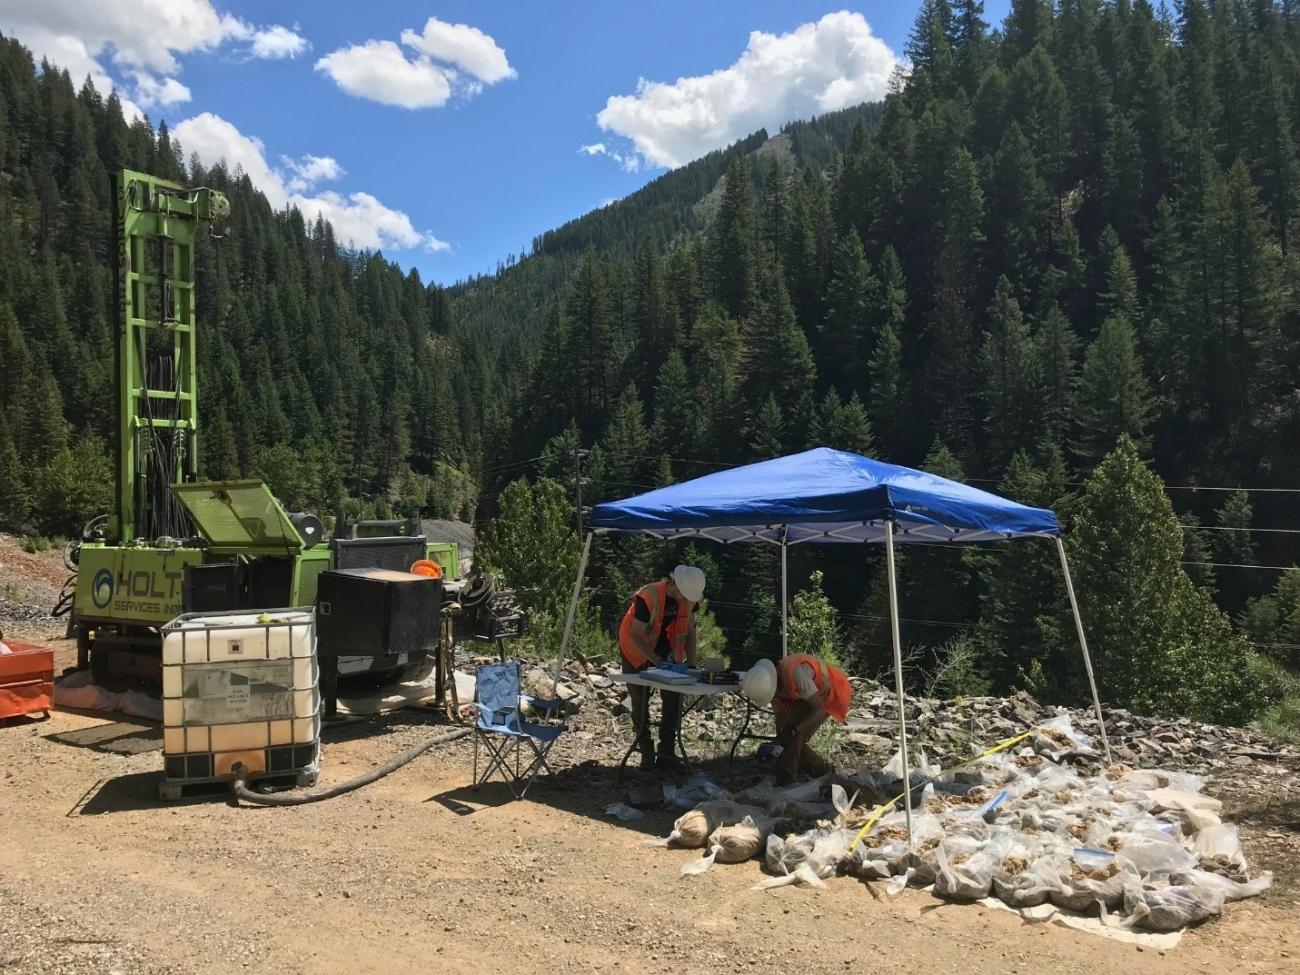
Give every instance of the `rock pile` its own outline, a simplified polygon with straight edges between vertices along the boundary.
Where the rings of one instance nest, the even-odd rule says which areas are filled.
[[[1262,762],[1300,767],[1300,753],[1251,729],[1204,724],[1184,718],[1159,718],[1136,715],[1125,709],[1102,707],[1113,759],[1133,766],[1206,771],[1244,769]],[[979,750],[1065,714],[1080,733],[1100,740],[1096,718],[1091,708],[1066,708],[1040,704],[1024,691],[1005,698],[985,696],[942,700],[907,695],[906,702],[910,740],[946,768]],[[844,763],[856,766],[869,759],[884,759],[897,748],[897,704],[894,692],[874,681],[855,679],[853,704],[839,736]],[[588,672],[570,662],[555,694],[567,703],[578,724],[630,715],[630,703],[625,686],[610,679],[616,668],[608,664]],[[744,720],[745,702],[736,694],[710,698],[688,716],[683,730],[687,741],[730,742]],[[526,670],[526,684],[549,698],[554,673],[542,662]],[[1099,767],[1099,759],[1078,755],[1070,760],[1077,765]],[[758,729],[770,728],[770,719],[759,718]]]

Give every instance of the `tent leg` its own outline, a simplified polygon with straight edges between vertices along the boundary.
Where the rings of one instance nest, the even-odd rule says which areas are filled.
[[[905,810],[909,849],[912,845],[912,806],[910,784],[910,765],[909,761],[902,668],[900,626],[893,536],[896,528],[895,522],[890,519],[885,537],[886,558],[889,587],[890,618],[896,690],[898,700],[900,743]]]
[[[786,656],[788,652],[788,585],[787,562],[787,549],[788,527],[783,527],[781,539],[781,596],[782,618],[782,657]]]
[[[1055,539],[1059,555],[1068,596],[1072,611],[1082,652],[1096,715],[1099,725],[1106,762],[1112,764],[1112,758],[1089,650],[1071,577],[1065,548],[1062,537],[1058,535]]]
[[[568,648],[573,629],[583,581],[589,557],[594,532],[588,532],[584,538],[581,556],[571,600],[567,615],[557,662],[551,696],[554,701],[563,667],[566,661]]]

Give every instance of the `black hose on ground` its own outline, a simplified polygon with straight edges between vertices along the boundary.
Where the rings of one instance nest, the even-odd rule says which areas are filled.
[[[242,765],[238,763],[233,767],[236,777],[232,783],[232,790],[237,798],[256,804],[270,806],[293,806],[323,801],[355,790],[374,782],[407,764],[431,748],[463,738],[474,730],[469,727],[461,727],[432,737],[400,754],[385,764],[355,778],[318,792],[278,794],[261,794],[248,789]]]

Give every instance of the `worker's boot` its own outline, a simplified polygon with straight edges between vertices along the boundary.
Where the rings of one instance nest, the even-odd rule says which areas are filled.
[[[640,755],[640,769],[644,771],[653,771],[656,767],[656,757],[652,740],[648,732],[638,738],[637,745]]]
[[[666,746],[661,743],[655,762],[656,769],[668,772],[680,772],[685,770],[685,764],[676,754],[671,744]]]
[[[799,757],[799,768],[802,773],[812,778],[818,778],[833,771],[833,766],[810,747],[805,746]]]

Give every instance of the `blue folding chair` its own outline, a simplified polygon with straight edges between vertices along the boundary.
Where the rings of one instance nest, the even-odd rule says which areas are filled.
[[[475,705],[479,713],[476,728],[474,755],[474,788],[480,788],[495,772],[505,780],[515,798],[522,799],[541,770],[553,774],[546,760],[549,750],[566,729],[564,725],[538,725],[524,721],[520,712],[522,681],[520,664],[516,660],[480,666],[476,673]],[[521,770],[520,753],[524,742],[531,748],[533,758]],[[481,777],[478,772],[480,740],[487,751],[488,759]],[[513,768],[510,762],[510,751],[513,743]]]

